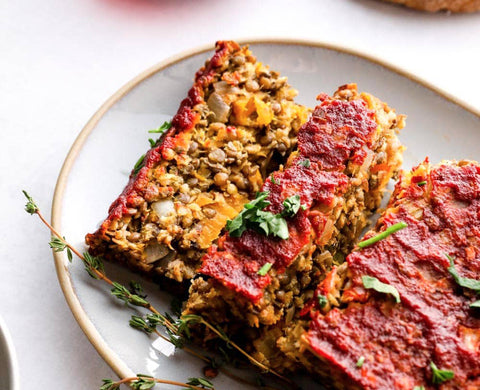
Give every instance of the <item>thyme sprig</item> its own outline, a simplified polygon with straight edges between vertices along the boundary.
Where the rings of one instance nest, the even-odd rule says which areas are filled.
[[[293,382],[254,358],[232,341],[221,329],[217,328],[198,315],[184,315],[174,321],[168,314],[162,315],[151,303],[146,300],[138,283],[130,283],[130,290],[119,283],[109,279],[105,273],[102,259],[87,252],[81,253],[66,240],[45,218],[31,196],[27,192],[23,191],[27,201],[25,208],[26,212],[32,215],[36,214],[42,222],[50,231],[52,235],[50,246],[56,253],[66,250],[69,261],[73,259],[72,252],[83,262],[86,271],[92,278],[103,281],[112,287],[111,294],[129,305],[143,307],[152,313],[143,317],[133,315],[129,323],[133,328],[143,331],[148,334],[155,333],[160,337],[172,343],[175,347],[183,349],[208,363],[212,363],[213,359],[202,355],[184,346],[185,341],[190,339],[190,326],[194,324],[203,325],[225,342],[228,348],[233,348],[246,357],[250,362],[258,367],[265,373],[269,373],[295,386]],[[137,377],[127,378],[115,382],[106,378],[100,390],[111,390],[118,389],[121,384],[128,383],[135,389],[143,390],[151,388],[157,383],[170,384],[195,389],[205,389],[205,383],[198,382],[202,387],[188,383],[187,384],[155,378],[144,375],[137,375]],[[166,337],[156,329],[159,325],[164,327],[169,337]],[[229,376],[246,383],[246,381],[227,371],[220,369]]]
[[[142,374],[137,374],[137,376],[125,378],[118,381],[114,381],[110,379],[102,379],[103,383],[99,390],[118,390],[122,384],[129,384],[132,389],[137,390],[146,390],[154,388],[157,383],[171,385],[196,390],[206,390],[204,389],[214,390],[213,384],[205,378],[189,378],[188,382],[184,383],[156,378]]]

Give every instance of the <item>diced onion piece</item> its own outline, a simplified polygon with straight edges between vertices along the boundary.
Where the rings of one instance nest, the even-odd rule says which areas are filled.
[[[222,98],[218,93],[214,92],[210,96],[207,102],[208,105],[215,115],[215,119],[219,122],[226,123],[228,120],[230,110],[230,106],[224,102]]]
[[[174,202],[170,199],[163,199],[152,203],[151,207],[158,217],[166,217],[175,212]]]
[[[155,243],[148,245],[145,249],[145,261],[148,265],[149,264],[161,259],[166,256],[170,253],[170,249],[165,245]]]
[[[242,92],[239,88],[231,85],[225,81],[219,81],[214,84],[214,86],[215,92],[221,95],[232,94],[241,94]]]

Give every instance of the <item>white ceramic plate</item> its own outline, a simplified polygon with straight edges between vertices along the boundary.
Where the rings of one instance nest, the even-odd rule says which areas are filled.
[[[171,118],[190,86],[195,72],[212,53],[212,47],[199,49],[166,61],[143,73],[124,87],[102,106],[82,131],[68,155],[58,181],[52,215],[54,225],[74,244],[83,249],[85,233],[94,231],[98,223],[106,216],[107,208],[122,190],[136,161],[148,148],[148,130]],[[435,163],[443,159],[480,159],[480,114],[406,73],[382,62],[349,50],[318,43],[286,41],[258,41],[249,45],[257,58],[289,78],[289,83],[299,91],[298,102],[313,107],[318,94],[322,92],[333,93],[338,86],[355,81],[361,90],[370,92],[387,102],[399,112],[408,115],[407,124],[400,137],[407,149],[404,156],[404,168],[408,169],[428,156]],[[94,346],[111,367],[123,378],[139,372],[162,378],[183,381],[192,376],[201,376],[201,364],[181,351],[169,357],[158,352],[153,344],[154,339],[130,328],[128,322],[132,312],[110,295],[107,286],[88,277],[79,261],[68,265],[64,254],[56,254],[55,258],[59,280],[68,302],[78,322]],[[170,297],[153,284],[142,282],[153,304],[169,311]],[[140,278],[116,266],[108,265],[107,272],[114,279],[124,282]],[[218,389],[239,389],[244,387],[220,375],[214,382]]]
[[[19,390],[19,385],[18,370],[15,350],[13,344],[11,337],[5,323],[0,316],[0,389],[5,390]]]

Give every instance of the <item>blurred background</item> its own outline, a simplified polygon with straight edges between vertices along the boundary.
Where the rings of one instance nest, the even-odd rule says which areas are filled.
[[[415,74],[480,110],[480,13],[458,14],[446,12],[426,13],[375,0],[78,0],[4,1],[0,5],[0,121],[2,146],[0,192],[5,209],[2,214],[0,257],[0,311],[11,332],[18,356],[22,389],[97,389],[102,378],[115,376],[89,343],[72,316],[57,281],[48,242],[49,234],[23,212],[24,201],[19,190],[25,187],[33,193],[48,216],[57,176],[69,148],[84,125],[101,104],[120,87],[143,70],[168,57],[199,45],[214,44],[218,39],[279,38],[318,40],[353,48],[378,57]]]

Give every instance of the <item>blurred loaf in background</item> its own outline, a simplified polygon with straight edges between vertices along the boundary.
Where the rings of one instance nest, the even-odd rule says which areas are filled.
[[[444,11],[459,12],[474,12],[480,10],[480,0],[384,0],[400,4],[419,10],[422,10],[430,12]]]

